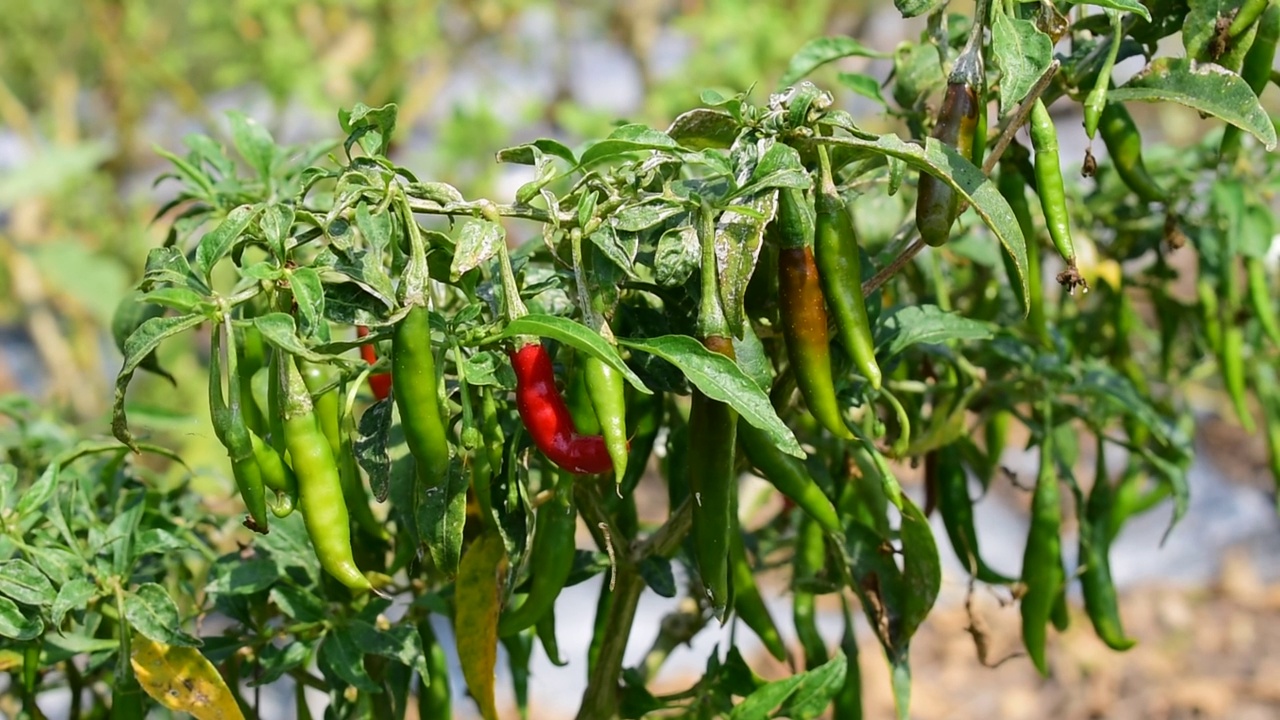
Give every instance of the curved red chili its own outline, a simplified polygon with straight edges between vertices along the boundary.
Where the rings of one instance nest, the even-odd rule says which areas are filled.
[[[370,388],[376,399],[380,401],[386,399],[390,394],[392,382],[390,373],[375,373],[368,376],[368,381]],[[371,343],[360,346],[361,355],[368,365],[374,365],[377,361],[377,351]],[[357,335],[360,339],[369,335],[369,329],[365,326],[357,326]]]
[[[612,463],[603,438],[599,436],[578,434],[570,412],[555,383],[554,372],[549,356],[542,344],[528,344],[509,354],[517,379],[516,393],[517,407],[523,423],[539,449],[553,462],[564,470],[579,474],[592,474],[612,471]]]

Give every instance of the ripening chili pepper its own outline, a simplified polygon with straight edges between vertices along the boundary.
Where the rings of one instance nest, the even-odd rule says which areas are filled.
[[[439,486],[447,477],[449,470],[449,447],[441,411],[437,377],[431,339],[430,312],[425,306],[415,305],[395,327],[392,342],[392,381],[396,406],[399,413],[406,442],[415,460],[419,479],[427,488]]]
[[[625,381],[621,373],[597,357],[589,354],[584,360],[584,374],[590,400],[601,429],[601,433],[613,465],[616,481],[620,486],[625,476],[629,458],[628,433],[626,421],[627,409],[625,398]]]
[[[839,515],[831,501],[809,474],[802,461],[782,452],[766,433],[743,420],[738,421],[738,441],[751,464],[780,492],[792,501],[819,524],[824,531],[839,534],[843,529]]]
[[[1037,184],[1036,189],[1051,239],[1068,267],[1066,272],[1059,276],[1059,282],[1071,289],[1084,282],[1075,271],[1075,250],[1071,235],[1069,214],[1059,159],[1059,148],[1056,127],[1042,99],[1037,99],[1030,114],[1030,129],[1034,151],[1034,167]]]
[[[975,137],[981,131],[984,145],[986,128],[978,128],[981,101],[979,97],[983,72],[981,40],[968,43],[957,60],[949,77],[943,100],[932,134],[933,138],[955,149],[964,157],[981,166],[982,160],[980,155],[975,159]],[[939,247],[948,241],[952,224],[958,215],[960,196],[940,178],[922,172],[919,180],[916,209],[916,223],[922,239],[930,246]],[[975,36],[983,35],[980,26]]]
[[[809,411],[826,429],[842,439],[854,437],[844,422],[832,380],[827,312],[820,279],[808,233],[800,229],[805,225],[798,217],[804,213],[798,202],[799,192],[792,190],[781,193],[778,227],[774,234],[779,243],[778,272],[780,319],[788,357],[793,368],[793,373]]]
[[[285,356],[278,360],[282,392],[283,434],[298,482],[300,506],[308,533],[322,568],[349,588],[360,590],[372,589],[369,580],[361,573],[354,560],[351,542],[349,518],[339,469],[332,450],[316,416],[310,393],[293,358]]]
[[[1099,130],[1111,160],[1121,180],[1144,202],[1167,202],[1167,195],[1148,171],[1143,160],[1141,135],[1132,117],[1122,103],[1112,101],[1107,103],[1101,114]]]
[[[817,626],[814,593],[796,584],[811,580],[826,564],[826,556],[824,535],[821,527],[805,515],[800,521],[796,536],[793,564],[793,621],[797,637],[802,647],[806,669],[813,669],[829,660],[828,650]]]
[[[268,533],[268,520],[265,491],[262,475],[253,451],[252,437],[243,413],[234,343],[227,343],[227,397],[223,394],[222,350],[223,325],[219,325],[213,332],[208,387],[210,410],[215,433],[226,449],[232,464],[232,474],[249,514],[245,525],[256,532]]]
[[[1109,533],[1110,520],[1113,509],[1114,491],[1107,468],[1103,443],[1099,437],[1094,484],[1090,491],[1079,528],[1079,562],[1082,568],[1080,575],[1085,607],[1098,637],[1112,649],[1123,651],[1133,646],[1135,641],[1125,636],[1120,618],[1116,592],[1111,574],[1109,558],[1111,539]]]
[[[845,350],[858,370],[876,390],[882,386],[882,373],[875,356],[875,345],[862,287],[860,253],[855,230],[844,203],[835,187],[827,151],[820,145],[819,154],[821,167],[820,182],[815,201],[816,211],[814,239],[814,254],[825,299],[836,321],[837,334]],[[782,190],[782,205],[786,205],[785,194],[796,191]]]
[[[729,599],[728,544],[733,525],[732,510],[737,487],[737,476],[735,470],[737,413],[729,404],[710,399],[695,387],[692,392],[689,426],[690,453],[687,459],[689,490],[693,497],[692,532],[695,562],[712,607],[718,617],[722,618]],[[703,339],[704,347],[733,360],[735,353],[730,337],[710,336]]]
[[[551,611],[573,568],[575,556],[575,534],[577,513],[572,499],[573,479],[569,473],[557,472],[556,496],[537,509],[535,530],[530,557],[532,573],[524,602],[513,610],[502,614],[498,627],[499,637],[510,636],[535,625],[541,617]]]
[[[951,443],[927,454],[925,460],[925,476],[936,481],[938,496],[938,506],[953,549],[961,563],[975,578],[983,582],[998,584],[1012,583],[1011,579],[993,570],[983,561],[979,548],[974,516],[973,502],[969,493],[968,480],[957,444]]]
[[[756,584],[748,561],[740,532],[732,532],[730,538],[730,561],[732,577],[734,611],[757,636],[771,655],[780,661],[787,660],[787,650]]]
[[[1048,670],[1045,654],[1047,626],[1066,582],[1062,561],[1060,541],[1061,512],[1057,473],[1054,465],[1053,430],[1048,402],[1042,415],[1044,429],[1040,453],[1040,463],[1031,508],[1032,522],[1025,548],[1021,580],[1027,587],[1021,601],[1022,633],[1025,647],[1037,670],[1047,677]]]
[[[376,399],[380,401],[385,399],[390,395],[392,384],[390,373],[373,373],[368,376],[368,383],[371,391]],[[367,344],[360,347],[362,357],[368,365],[374,365],[378,361],[377,352],[372,344]],[[369,329],[365,326],[357,326],[357,336],[362,339],[369,334]]]
[[[571,473],[588,474],[608,472],[613,466],[602,436],[578,434],[567,406],[555,384],[554,371],[548,353],[540,343],[531,343],[511,352],[510,357],[517,381],[516,394],[517,407],[523,423],[541,452],[559,467]]]
[[[1257,31],[1253,42],[1244,58],[1240,74],[1256,95],[1261,95],[1269,82],[1280,36],[1280,4],[1260,0],[1257,5],[1266,8],[1257,26]],[[1243,133],[1236,125],[1228,125],[1223,132],[1219,154],[1222,159],[1229,162],[1238,154]],[[1244,12],[1243,7],[1235,20],[1240,21]]]
[[[448,659],[431,626],[429,617],[418,622],[418,631],[423,647],[423,654],[428,671],[421,679],[418,692],[419,720],[435,720],[452,717]]]

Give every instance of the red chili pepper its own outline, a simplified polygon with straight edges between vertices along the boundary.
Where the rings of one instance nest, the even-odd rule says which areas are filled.
[[[386,399],[390,393],[392,382],[390,373],[375,373],[368,376],[368,383],[376,399],[380,401]],[[362,357],[371,366],[377,362],[377,352],[372,344],[367,344],[360,347]],[[369,329],[365,326],[357,326],[357,334],[361,339],[369,334]]]
[[[599,436],[584,436],[577,432],[567,405],[556,386],[552,364],[546,351],[541,344],[528,344],[509,354],[517,379],[516,395],[517,405],[522,420],[537,446],[547,457],[564,470],[579,474],[592,474],[612,471],[612,463],[603,438]]]

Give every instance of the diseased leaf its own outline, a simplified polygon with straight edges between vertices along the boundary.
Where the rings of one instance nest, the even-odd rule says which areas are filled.
[[[1257,96],[1239,75],[1213,63],[1197,63],[1187,58],[1164,57],[1155,60],[1121,87],[1111,90],[1108,96],[1109,101],[1175,102],[1209,115],[1213,115],[1254,135],[1270,151],[1275,149],[1277,140],[1275,128]]]
[[[163,587],[154,583],[145,583],[126,596],[124,605],[126,619],[135,630],[159,643],[189,647],[200,646],[200,641],[181,630],[181,621],[177,607]]]
[[[494,692],[497,651],[497,627],[508,569],[505,544],[497,532],[486,532],[476,539],[463,556],[455,586],[456,610],[454,627],[466,630],[456,633],[456,646],[464,678],[485,720],[498,720]]]
[[[154,699],[168,709],[190,714],[198,720],[243,720],[243,714],[218,670],[196,649],[189,647],[173,647],[139,634],[134,636],[131,648],[130,663],[140,686]]]

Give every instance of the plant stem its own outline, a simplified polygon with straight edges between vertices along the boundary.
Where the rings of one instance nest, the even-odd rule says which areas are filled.
[[[624,652],[631,632],[637,606],[645,584],[633,564],[620,564],[612,602],[605,629],[605,641],[601,647],[597,662],[589,678],[583,701],[577,716],[577,720],[606,720],[616,716],[618,708],[618,681],[621,674]]]

